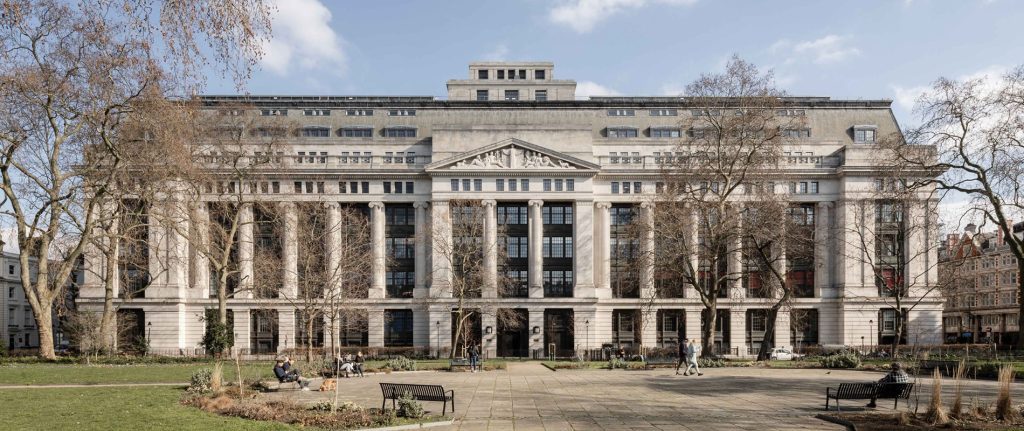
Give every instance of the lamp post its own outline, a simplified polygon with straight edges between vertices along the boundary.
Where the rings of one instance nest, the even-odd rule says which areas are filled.
[[[862,347],[861,351],[863,355],[863,353],[865,348],[864,340],[865,338],[864,336],[860,336]]]
[[[873,319],[869,319],[869,333],[872,333],[874,327],[874,323]],[[872,335],[872,343],[874,346],[875,342],[875,335]]]
[[[587,319],[586,321],[585,319],[586,337],[586,353],[587,351],[586,360],[590,361],[589,339],[589,319]]]
[[[436,338],[436,358],[440,359],[440,332],[439,328],[440,322],[439,320],[435,322]]]

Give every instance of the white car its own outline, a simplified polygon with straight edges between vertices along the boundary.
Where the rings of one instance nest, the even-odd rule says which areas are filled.
[[[788,349],[782,348],[773,348],[770,354],[770,360],[794,360],[802,357],[803,355],[798,354],[794,353]]]

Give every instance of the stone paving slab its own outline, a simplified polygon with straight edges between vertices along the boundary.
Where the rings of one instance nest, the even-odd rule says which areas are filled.
[[[884,373],[819,369],[799,370],[754,368],[731,368],[705,369],[705,376],[675,376],[670,368],[646,371],[570,370],[551,371],[535,362],[513,363],[506,370],[475,373],[400,373],[339,380],[342,400],[374,408],[380,408],[382,398],[378,383],[389,382],[442,385],[456,391],[455,424],[434,429],[465,430],[687,430],[727,429],[750,430],[843,430],[840,426],[816,419],[814,415],[823,412],[825,387],[845,382],[862,382],[879,379]],[[990,381],[971,381],[964,389],[966,399],[977,395],[983,403],[994,401],[998,383]],[[330,398],[333,392],[278,392],[270,396],[295,398],[307,402]],[[922,403],[930,399],[930,378],[918,381]],[[863,410],[864,401],[850,400],[843,403],[843,411]],[[441,403],[423,402],[424,408],[434,413],[440,413]],[[1024,392],[1019,385],[1014,385],[1014,399],[1022,399]],[[891,403],[879,402],[880,411],[890,411]],[[951,395],[952,383],[946,382],[943,389]]]

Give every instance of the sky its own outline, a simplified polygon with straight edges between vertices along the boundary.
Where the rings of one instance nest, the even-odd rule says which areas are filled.
[[[891,99],[900,125],[914,124],[912,109],[915,97],[939,76],[958,78],[993,75],[1024,62],[1024,40],[1018,23],[1024,22],[1024,2],[1010,0],[772,1],[708,0],[494,0],[391,1],[270,0],[277,5],[272,39],[246,91],[253,94],[304,95],[419,95],[445,97],[445,80],[468,77],[468,62],[479,60],[538,60],[555,62],[555,78],[578,80],[578,95],[679,95],[699,74],[719,71],[733,53],[775,73],[778,86],[792,95],[856,99]],[[209,94],[238,93],[231,82],[214,78],[206,87]]]

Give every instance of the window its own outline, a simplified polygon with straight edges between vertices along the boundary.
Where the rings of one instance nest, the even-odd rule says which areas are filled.
[[[548,101],[547,90],[536,90],[535,93],[535,100],[538,101]]]
[[[388,111],[389,116],[416,116],[416,109],[393,109]]]
[[[373,127],[343,127],[342,130],[342,137],[351,138],[369,138],[373,136]]]
[[[775,114],[778,116],[805,116],[805,110],[801,109],[779,109],[781,110],[776,110]]]
[[[452,179],[450,185],[451,183],[451,191],[473,191],[479,192],[482,191],[482,179]]]
[[[873,126],[854,126],[854,143],[874,143],[876,140],[876,128]]]
[[[261,112],[261,116],[286,116],[287,114],[287,110],[283,109],[262,109]]]
[[[330,137],[330,129],[323,127],[304,127],[301,131],[301,137]]]
[[[500,192],[505,191],[505,180],[503,179],[496,179],[495,181],[496,191]]]
[[[484,80],[488,79],[488,70],[484,69],[480,70],[478,70],[478,79],[484,79]]]
[[[650,128],[650,137],[655,138],[678,138],[681,136],[681,132],[679,128]]]
[[[387,347],[409,347],[413,345],[413,314],[412,310],[385,310],[385,324],[384,345]]]
[[[810,138],[810,129],[783,129],[782,132],[782,136],[788,138]]]
[[[502,239],[505,244],[505,247],[507,258],[513,259],[528,258],[528,237],[515,237],[509,236]]]
[[[543,179],[543,191],[547,192],[552,191],[552,180],[550,179]]]
[[[819,186],[817,181],[802,181],[800,182],[796,182],[790,183],[790,193],[795,194],[817,194],[818,192]]]
[[[574,191],[574,179],[566,179],[566,191]]]
[[[303,111],[303,115],[308,116],[330,116],[331,111],[328,109],[307,109]]]
[[[620,183],[618,182],[612,182],[611,185],[611,192],[612,194],[616,194],[620,193]]]
[[[14,275],[15,273],[15,265],[9,265],[8,268],[9,275]]]
[[[497,79],[505,79],[505,70],[497,70]]]
[[[515,101],[519,100],[519,91],[517,90],[505,90],[504,93],[504,100],[509,101]]]
[[[546,205],[542,207],[542,223],[545,225],[573,225],[573,206],[551,205]],[[571,238],[569,240],[571,243]]]
[[[679,112],[675,109],[654,109],[649,111],[649,116],[677,116]]]
[[[476,100],[479,101],[485,101],[489,100],[489,91],[487,90],[476,90]]]
[[[8,292],[8,298],[14,298],[14,294],[15,288],[13,287],[9,287]]]
[[[451,180],[450,181],[451,185],[450,186],[451,191],[459,191],[459,187],[460,181],[457,179],[453,179]]]
[[[544,70],[535,70],[534,75],[535,73],[535,79],[538,80],[542,80],[546,79],[546,71]]]
[[[374,111],[371,109],[350,109],[346,111],[346,115],[351,116],[373,116]]]
[[[482,179],[474,179],[473,182],[473,190],[477,192],[483,191],[482,190]]]
[[[389,127],[384,129],[384,136],[392,138],[415,138],[416,136],[417,129],[413,127]]]
[[[638,129],[634,128],[626,127],[608,127],[607,130],[607,138],[636,138],[638,135]]]
[[[631,109],[610,109],[606,111],[608,116],[635,116],[635,110]]]
[[[521,191],[525,192],[530,191],[529,184],[529,179],[521,179],[520,182],[520,191]]]

